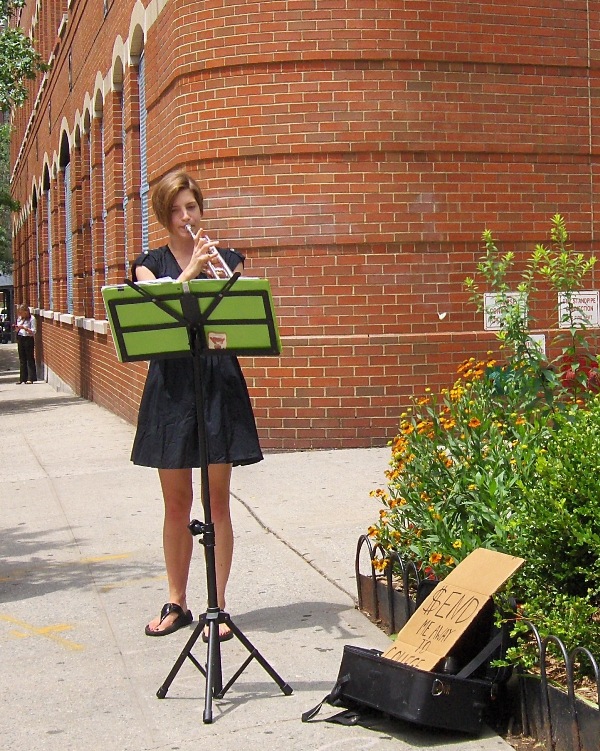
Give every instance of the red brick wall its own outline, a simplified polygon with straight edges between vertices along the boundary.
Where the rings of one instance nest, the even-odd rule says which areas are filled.
[[[80,155],[74,137],[71,160],[79,159],[76,314],[89,309],[92,291],[95,317],[102,318],[100,245],[105,232],[109,242],[109,283],[119,282],[124,272],[121,118],[117,93],[107,90],[100,99],[104,116],[107,216],[103,223],[101,212],[96,75],[123,83],[128,164],[128,260],[141,248],[141,211],[139,201],[139,120],[136,71],[125,59],[123,74],[112,58],[119,34],[136,56],[144,45],[148,118],[148,172],[151,186],[170,168],[184,167],[199,177],[206,196],[206,225],[212,236],[247,253],[247,273],[271,279],[284,347],[281,357],[243,360],[265,449],[383,445],[391,436],[410,395],[451,382],[462,358],[497,346],[463,292],[462,281],[474,272],[484,228],[491,229],[503,250],[514,250],[521,269],[535,243],[547,240],[551,215],[562,212],[578,251],[595,251],[600,14],[583,1],[533,0],[525,6],[507,2],[395,1],[271,2],[248,4],[170,0],[150,23],[145,41],[131,19],[135,2],[122,0],[103,19],[101,3],[73,3],[65,33],[55,46],[56,61],[27,132],[28,107],[18,117],[14,190],[25,207],[15,234],[17,295],[36,305],[35,259],[30,250],[34,228],[25,208],[60,147],[62,122],[81,138]],[[79,393],[134,421],[145,367],[117,364],[110,338],[45,317],[42,328],[44,358],[49,368]],[[55,292],[65,313],[64,252],[61,236],[60,174],[53,172],[53,240],[62,260],[55,268]],[[548,294],[541,290],[531,308],[543,332],[557,320]],[[151,216],[150,246],[164,242],[164,232]],[[76,119],[86,110],[91,121],[92,142]],[[85,191],[90,190],[95,225],[86,231],[89,212]],[[69,90],[67,60],[72,47],[72,86]],[[85,160],[92,149],[91,184]],[[31,109],[39,82],[32,85]]]

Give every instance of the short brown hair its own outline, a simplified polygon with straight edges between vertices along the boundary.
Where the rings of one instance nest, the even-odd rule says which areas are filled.
[[[203,213],[203,198],[201,190],[195,180],[182,170],[166,174],[158,183],[154,189],[152,196],[152,206],[155,214],[159,222],[167,229],[171,229],[171,211],[175,198],[181,190],[189,189],[193,194],[199,206],[201,214]]]

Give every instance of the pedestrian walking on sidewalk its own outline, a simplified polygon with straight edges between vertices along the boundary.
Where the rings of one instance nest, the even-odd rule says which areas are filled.
[[[34,349],[35,345],[34,343],[36,331],[36,320],[27,305],[21,303],[17,310],[18,315],[15,327],[17,334],[17,345],[20,369],[19,380],[17,384],[25,383],[30,384],[37,380],[37,376]]]
[[[193,543],[189,527],[193,496],[192,469],[201,466],[195,394],[193,358],[152,359],[142,396],[132,454],[133,464],[158,468],[164,503],[163,546],[169,590],[169,602],[164,605],[160,614],[146,626],[145,633],[150,636],[165,636],[192,622],[193,618],[187,604],[186,593]],[[215,530],[215,556],[217,603],[220,610],[225,610],[225,592],[232,562],[234,539],[230,513],[230,482],[232,466],[255,463],[263,458],[258,438],[253,411],[244,377],[236,357],[202,353],[201,369],[204,398],[204,419],[209,458],[208,474],[211,515]],[[167,174],[157,185],[151,199],[156,218],[168,232],[168,244],[142,254],[133,265],[133,280],[142,282],[165,277],[180,281],[214,276],[214,269],[219,262],[214,251],[217,244],[206,237],[202,226],[203,198],[198,184],[184,172]],[[222,249],[220,255],[231,270],[242,272],[244,256],[234,250]],[[226,623],[219,623],[220,640],[231,639],[232,633]]]

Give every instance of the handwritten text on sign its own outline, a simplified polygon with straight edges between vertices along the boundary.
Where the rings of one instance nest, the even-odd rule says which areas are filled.
[[[382,656],[424,670],[433,670],[451,650],[497,589],[524,563],[523,559],[479,547],[469,554],[431,593],[418,608],[402,629],[393,645]]]
[[[398,638],[392,647],[384,656],[424,670],[432,669],[449,651],[488,599],[487,597],[458,586],[450,586],[440,583],[410,620],[411,628],[409,633],[402,632],[402,639]]]

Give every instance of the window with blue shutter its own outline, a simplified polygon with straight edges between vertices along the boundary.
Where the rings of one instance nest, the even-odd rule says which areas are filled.
[[[35,254],[36,276],[37,307],[40,307],[41,301],[41,286],[40,249],[40,230],[39,221],[40,213],[38,208],[37,193],[35,197],[34,218],[35,242]]]
[[[48,263],[48,305],[50,310],[54,310],[53,279],[53,265],[52,242],[52,231],[51,233],[52,221],[51,192],[48,188],[45,192],[45,197],[47,212],[47,241]]]
[[[122,144],[122,170],[123,192],[123,210],[124,242],[125,264],[125,276],[128,278],[130,267],[128,256],[128,236],[127,213],[128,198],[127,191],[127,165],[125,115],[125,103],[123,90],[120,91],[120,107],[122,115],[122,126],[121,130]]]
[[[101,169],[102,191],[102,210],[103,232],[103,250],[104,272],[104,284],[108,284],[108,257],[107,234],[107,230],[106,185],[105,157],[104,138],[104,123],[102,119],[100,123],[101,153]]]
[[[140,184],[140,189],[141,217],[142,225],[141,229],[142,251],[149,250],[149,236],[148,228],[149,216],[148,199],[149,189],[147,167],[147,115],[145,91],[145,71],[144,52],[142,52],[139,63],[138,73],[139,106],[140,128],[140,163],[141,167]]]
[[[70,162],[65,165],[64,174],[65,198],[65,235],[66,255],[67,277],[67,312],[72,314],[74,309],[73,302],[73,251],[72,228],[72,218],[71,213],[72,209],[71,190],[71,167]]]
[[[92,167],[93,163],[91,127],[88,136],[89,170],[89,218],[90,248],[91,264],[91,277],[92,281],[91,288],[90,314],[93,318],[95,314],[95,295],[96,287],[95,283],[96,275],[96,262],[95,251],[93,198],[93,171]]]

